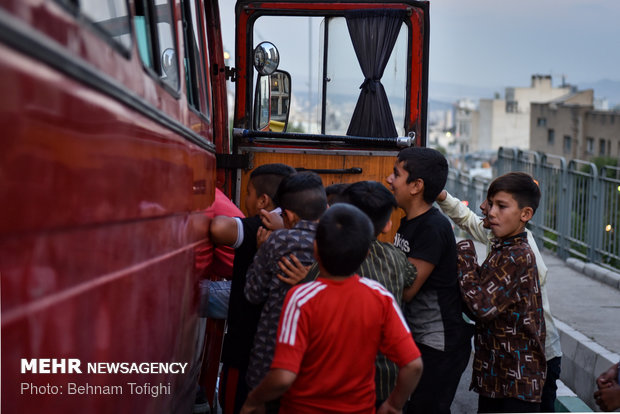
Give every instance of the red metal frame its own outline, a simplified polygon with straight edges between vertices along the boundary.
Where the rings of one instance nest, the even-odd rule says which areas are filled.
[[[252,48],[247,45],[251,25],[257,14],[264,15],[269,14],[288,15],[306,11],[310,14],[320,15],[320,12],[332,13],[337,11],[380,8],[411,10],[409,22],[412,35],[409,80],[409,106],[407,131],[416,131],[416,146],[425,144],[425,138],[420,132],[426,130],[426,109],[428,73],[428,36],[427,30],[428,20],[428,7],[427,2],[412,2],[407,3],[387,2],[337,2],[329,3],[277,2],[255,2],[251,1],[238,1],[236,12],[236,52],[236,66],[238,80],[236,84],[234,126],[240,128],[251,128],[251,104],[247,97],[253,95],[248,89],[253,71],[249,63],[252,59],[246,54],[251,53]],[[413,7],[411,3],[415,3],[425,8]]]
[[[213,111],[213,131],[215,139],[217,154],[229,154],[231,150],[229,134],[229,129],[227,95],[227,91],[225,77],[225,71],[226,63],[224,57],[221,29],[221,24],[219,16],[219,6],[217,0],[207,0],[205,6],[206,26],[206,30],[209,42],[209,55],[211,71],[211,80],[213,99],[213,107],[218,109]],[[231,171],[222,168],[217,170],[217,187],[230,196],[232,195],[232,175]]]

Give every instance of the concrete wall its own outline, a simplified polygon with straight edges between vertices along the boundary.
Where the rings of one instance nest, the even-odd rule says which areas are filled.
[[[585,113],[590,107],[556,105],[544,104],[532,104],[532,108],[530,124],[530,149],[560,156],[570,159],[580,158],[581,148],[584,145],[583,140],[583,117]],[[554,142],[550,143],[548,139],[549,130],[554,130]],[[570,137],[571,144],[569,149],[565,147],[565,137]],[[538,118],[546,119],[546,125],[542,126],[538,125]]]
[[[527,88],[514,88],[514,98],[518,103],[519,112],[528,113],[530,112],[530,103],[535,102],[548,102],[569,94],[571,90],[570,87],[552,88],[551,84],[551,80],[549,77],[548,81],[533,81],[531,87]]]
[[[508,113],[500,109],[501,102],[494,101],[494,107],[493,132],[491,145],[491,149],[496,150],[500,147],[515,147],[521,149],[528,149],[529,145],[529,131],[530,127],[529,120],[530,116],[529,113]]]
[[[556,319],[556,325],[560,333],[561,343],[563,355],[562,359],[561,376],[561,381],[571,389],[591,408],[596,411],[600,411],[593,398],[593,394],[596,389],[595,381],[598,376],[620,360],[620,355],[616,354],[605,349],[589,338]]]
[[[600,155],[600,144],[601,140],[605,140],[605,156],[608,156],[620,158],[620,112],[594,111],[590,111],[585,114],[584,125],[584,139],[585,143],[581,155],[581,159],[590,159],[591,157]],[[587,142],[588,137],[594,140],[593,151],[588,153]]]
[[[499,101],[505,106],[505,101],[501,100],[485,99],[480,99],[479,103],[478,118],[478,135],[472,135],[472,146],[470,147],[470,151],[476,151],[491,148],[492,141],[494,109],[494,104]]]

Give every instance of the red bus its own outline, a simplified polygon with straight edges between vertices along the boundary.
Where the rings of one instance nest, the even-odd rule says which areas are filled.
[[[225,66],[218,1],[200,0],[0,0],[0,117],[2,126],[0,160],[1,406],[3,412],[191,412],[200,371],[203,340],[198,328],[199,281],[211,276],[196,254],[211,247],[205,231],[205,211],[213,203],[216,186],[241,204],[249,170],[261,164],[275,161],[322,172],[325,183],[366,179],[383,180],[400,145],[425,145],[428,66],[428,3],[408,0],[319,2],[291,1],[258,2],[239,0],[236,7],[235,68]],[[351,58],[352,44],[363,40],[344,37],[347,18],[375,19],[387,15],[398,20],[386,66],[394,81],[364,68],[378,58]],[[287,68],[287,62],[309,54],[309,48],[299,44],[287,47],[286,19],[303,19],[319,24],[313,35],[318,57],[314,93],[318,103],[307,102],[317,118],[301,122],[293,116],[304,92],[297,88],[309,75]],[[372,121],[393,126],[386,133],[367,130],[353,112],[363,82],[363,94],[385,89],[392,117]],[[284,31],[269,40],[280,49],[281,64],[277,72],[257,72],[255,50],[263,27],[279,27]],[[234,135],[230,136],[227,106],[227,78],[235,82]],[[343,61],[354,75],[341,77]],[[382,22],[375,30],[387,31]],[[213,402],[212,385],[207,396]]]

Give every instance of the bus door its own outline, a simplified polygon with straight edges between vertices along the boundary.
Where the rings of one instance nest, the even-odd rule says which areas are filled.
[[[320,174],[326,186],[335,183],[373,180],[385,183],[385,177],[391,172],[396,155],[401,148],[412,145],[424,146],[426,141],[429,11],[428,2],[408,1],[354,1],[307,3],[295,1],[259,2],[239,0],[236,7],[236,90],[233,137],[233,148],[236,165],[236,199],[242,207],[250,169],[267,163],[281,162],[302,170],[312,170]],[[271,74],[261,74],[256,64],[274,44],[277,49],[279,64]],[[392,234],[384,237],[385,241],[393,241]]]

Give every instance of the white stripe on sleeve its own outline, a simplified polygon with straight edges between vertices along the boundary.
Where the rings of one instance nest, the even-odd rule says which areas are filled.
[[[305,285],[296,290],[291,297],[289,302],[286,307],[284,316],[282,320],[282,325],[280,335],[278,339],[279,342],[291,345],[295,345],[295,336],[301,307],[309,300],[328,286],[324,284],[316,281]]]
[[[408,325],[400,308],[393,296],[383,285],[376,281],[365,278],[360,278],[360,282],[372,289],[377,291],[381,294],[390,298],[393,307],[407,332],[410,332]]]
[[[234,249],[238,249],[236,248],[240,247],[243,242],[244,238],[243,224],[242,223],[241,218],[237,217],[233,217],[233,218],[236,222],[237,228],[237,236],[236,240],[233,245],[230,246]]]

